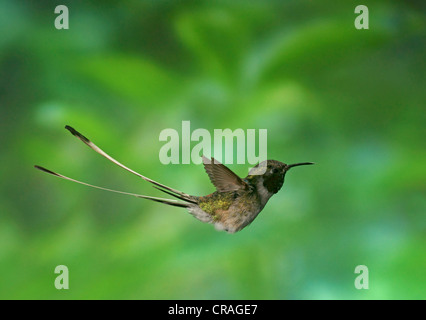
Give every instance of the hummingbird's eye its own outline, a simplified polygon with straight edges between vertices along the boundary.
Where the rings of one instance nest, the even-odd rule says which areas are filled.
[[[275,167],[272,171],[273,175],[274,174],[278,173],[278,169],[276,168]]]

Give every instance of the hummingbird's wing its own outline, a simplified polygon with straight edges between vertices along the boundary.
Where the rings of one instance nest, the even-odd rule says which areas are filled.
[[[148,196],[120,191],[105,188],[93,185],[73,179],[57,173],[40,166],[35,165],[35,168],[42,171],[60,178],[67,180],[84,185],[94,188],[95,188],[111,192],[122,194],[133,196],[140,198],[148,199],[154,201],[166,204],[173,206],[188,208],[190,206],[188,203],[184,203],[173,200],[167,199]]]
[[[234,191],[247,188],[247,183],[246,183],[232,171],[224,165],[212,157],[211,160],[204,156],[202,157],[203,161],[204,167],[211,181],[216,188],[220,192],[225,192]]]
[[[73,128],[68,125],[64,127],[71,132],[75,136],[92,149],[96,152],[122,168],[147,181],[157,186],[157,190],[158,189],[175,197],[189,202],[196,203],[191,196],[178,190],[169,187],[159,183],[138,173],[131,169],[125,166],[110,156],[102,150],[87,138]]]

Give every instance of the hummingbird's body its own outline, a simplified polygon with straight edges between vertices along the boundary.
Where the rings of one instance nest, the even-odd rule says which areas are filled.
[[[69,131],[94,150],[119,166],[153,184],[155,188],[183,201],[184,202],[174,200],[141,195],[118,191],[95,186],[69,178],[39,166],[34,166],[38,169],[61,178],[100,189],[134,196],[174,206],[186,208],[194,217],[203,222],[213,224],[216,229],[233,233],[239,231],[251,223],[262,210],[272,195],[278,192],[283,185],[286,172],[292,167],[301,165],[314,164],[309,162],[289,165],[273,160],[267,160],[252,168],[246,178],[242,179],[228,168],[213,158],[210,160],[203,156],[203,161],[205,169],[217,191],[205,196],[192,196],[154,181],[126,167],[111,157],[74,129],[66,125]]]
[[[197,197],[198,204],[193,206],[188,207],[188,211],[195,217],[201,221],[213,224],[217,230],[224,230],[228,232],[233,233],[242,229],[253,221],[262,209],[260,198],[254,188],[252,190],[246,191],[215,192],[209,195],[201,197]]]
[[[263,209],[269,199],[273,194],[266,189],[263,185],[263,176],[250,175],[242,181],[248,184],[245,189],[240,190],[220,192],[218,191],[203,197],[196,197],[197,205],[188,207],[189,212],[201,221],[213,224],[217,230],[223,230],[232,233],[239,231],[251,223]]]

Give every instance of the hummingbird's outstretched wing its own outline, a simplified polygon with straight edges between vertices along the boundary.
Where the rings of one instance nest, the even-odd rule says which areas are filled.
[[[247,188],[247,183],[245,182],[232,171],[224,165],[212,157],[211,160],[204,156],[202,157],[203,161],[204,167],[211,181],[216,188],[220,192],[225,192],[234,191]]]
[[[68,125],[64,127],[71,132],[75,136],[92,149],[112,162],[124,169],[155,185],[157,189],[173,196],[182,200],[189,202],[196,203],[191,196],[178,190],[169,187],[159,183],[138,173],[131,169],[125,166],[110,156],[102,150],[87,138],[73,128]]]
[[[35,165],[35,168],[42,171],[60,178],[67,180],[84,185],[94,188],[95,188],[111,192],[122,194],[133,196],[140,198],[148,199],[154,201],[166,204],[173,206],[182,207],[186,208],[190,206],[189,205],[188,203],[184,203],[173,200],[167,199],[148,196],[120,191],[105,188],[93,185],[73,179],[62,175],[52,171],[40,166]]]

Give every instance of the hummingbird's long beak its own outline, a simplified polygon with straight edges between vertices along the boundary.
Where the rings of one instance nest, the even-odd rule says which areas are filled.
[[[288,170],[293,167],[304,165],[311,165],[315,163],[312,162],[302,162],[304,163],[299,163],[287,165],[287,170]]]

